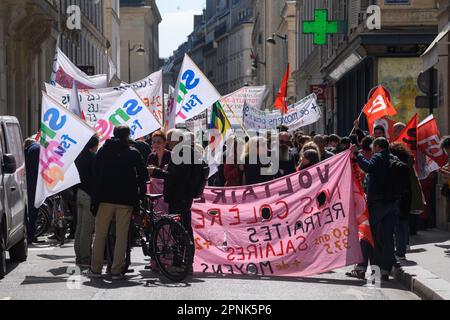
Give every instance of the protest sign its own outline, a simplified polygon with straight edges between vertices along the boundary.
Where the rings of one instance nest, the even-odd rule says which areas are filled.
[[[193,117],[185,122],[186,128],[188,130],[191,132],[195,133],[199,130],[203,130],[204,131],[208,129],[208,122],[207,115],[208,117],[208,112],[206,109],[205,111],[196,116]]]
[[[39,171],[36,189],[36,195],[34,203],[36,208],[40,207],[47,197],[58,193],[80,182],[78,172],[74,164],[74,162],[92,136],[95,134],[94,130],[80,119],[44,93],[43,92],[42,103],[42,111],[39,144],[40,142]]]
[[[106,88],[108,84],[108,77],[106,74],[102,74],[91,76],[89,76],[82,71],[70,61],[70,59],[58,48],[56,48],[53,64],[53,68],[50,83],[54,86],[59,86],[63,88],[72,88],[74,81],[76,82],[78,89],[91,89]]]
[[[366,210],[364,198],[355,187],[351,161],[351,152],[347,151],[306,170],[269,182],[251,186],[224,188],[206,188],[203,197],[195,201],[192,208],[192,223],[196,253],[194,264],[194,271],[204,273],[301,277],[313,275],[361,262],[362,259],[358,233],[359,215]]]
[[[94,126],[112,107],[115,101],[129,88],[133,88],[158,121],[162,124],[163,118],[162,72],[158,71],[139,81],[132,84],[126,84],[116,87],[92,90],[82,90],[78,87],[78,93],[80,102],[80,106],[88,124]],[[64,106],[68,107],[70,103],[70,98],[71,90],[57,87],[46,84],[46,90],[48,94]]]
[[[201,113],[207,109],[221,97],[216,89],[187,54],[185,54],[183,62],[176,85],[174,97],[175,97],[175,104],[176,116],[175,123],[183,123],[187,120]]]
[[[244,126],[248,129],[258,129],[275,130],[279,125],[284,125],[288,127],[289,131],[293,131],[316,122],[321,118],[321,112],[319,107],[318,107],[315,94],[313,94],[308,96],[289,107],[288,113],[283,116],[279,110],[272,111],[272,112],[260,110],[246,106],[245,106],[243,111],[244,115]]]
[[[145,136],[159,129],[161,125],[139,97],[133,88],[129,88],[113,103],[113,107],[105,114],[103,119],[100,119],[94,127],[100,137],[100,143],[103,144],[108,139],[112,137],[114,127],[121,125],[126,125],[130,127],[131,131],[130,138],[134,140]]]
[[[223,108],[232,126],[235,127],[241,126],[243,119],[243,108],[246,106],[257,109],[261,109],[261,107],[267,95],[267,86],[251,86],[247,87],[244,87],[221,98],[219,101]]]
[[[175,94],[175,89],[171,86],[169,86],[169,88],[167,96],[167,102],[165,103],[164,114],[164,128],[166,131],[175,128],[175,117],[176,119],[175,100],[174,96]]]

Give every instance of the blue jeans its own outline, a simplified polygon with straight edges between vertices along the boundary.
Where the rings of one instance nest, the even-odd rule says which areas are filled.
[[[376,263],[384,273],[390,273],[395,260],[394,234],[397,218],[399,214],[399,209],[398,202],[390,202],[386,203],[380,202],[369,203],[369,219],[375,243],[374,258]]]
[[[399,257],[404,257],[406,253],[406,248],[409,243],[409,221],[407,220],[402,220],[397,217],[397,221],[394,235],[395,239],[396,255]]]

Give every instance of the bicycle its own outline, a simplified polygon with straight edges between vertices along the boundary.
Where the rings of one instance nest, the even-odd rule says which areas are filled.
[[[55,237],[60,243],[62,246],[64,243],[68,226],[72,217],[69,217],[67,207],[63,200],[61,195],[57,194],[46,199],[44,203],[39,209],[38,216],[36,222],[36,231],[35,236],[37,237],[41,236],[45,234],[51,229],[53,230]]]
[[[186,278],[191,270],[194,256],[194,241],[187,231],[181,223],[181,217],[177,215],[162,214],[154,210],[156,203],[164,196],[161,194],[146,194],[139,211],[134,218],[136,225],[140,226],[140,241],[144,255],[149,256],[154,259],[163,275],[169,279],[176,282],[180,282]]]

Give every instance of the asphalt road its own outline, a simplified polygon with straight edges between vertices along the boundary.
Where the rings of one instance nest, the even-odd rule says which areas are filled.
[[[300,299],[339,300],[413,300],[420,299],[393,280],[386,284],[382,284],[381,288],[368,285],[363,281],[346,277],[345,272],[352,268],[347,268],[313,277],[295,279],[277,278],[249,278],[195,274],[183,283],[178,284],[168,281],[154,272],[143,269],[148,263],[148,258],[144,257],[140,248],[134,248],[132,255],[134,273],[128,275],[127,279],[113,282],[107,279],[89,279],[83,276],[70,275],[74,272],[74,260],[73,242],[69,242],[60,248],[51,242],[47,244],[31,246],[28,261],[21,264],[8,264],[8,274],[0,283],[0,300],[42,299],[61,300],[104,300],[128,299],[137,300],[156,300],[161,299],[190,300],[194,299],[255,300],[271,299],[294,300]]]

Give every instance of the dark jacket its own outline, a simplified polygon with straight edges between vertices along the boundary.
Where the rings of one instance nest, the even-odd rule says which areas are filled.
[[[245,184],[246,185],[250,185],[268,182],[274,179],[274,175],[263,175],[260,173],[264,173],[264,170],[268,170],[270,168],[271,164],[264,165],[260,162],[258,158],[257,163],[251,165],[248,156],[245,160],[244,168]]]
[[[289,149],[284,157],[280,154],[279,167],[279,171],[276,177],[280,177],[289,175],[296,172],[296,166],[297,164],[294,153]]]
[[[77,187],[90,195],[92,194],[92,190],[94,182],[94,169],[95,153],[90,152],[89,150],[85,148],[78,157],[75,161],[75,163],[79,173],[81,182]]]
[[[374,154],[370,160],[366,160],[363,155],[359,153],[356,158],[359,165],[364,172],[368,173],[368,177],[367,200],[369,204],[375,202],[384,201],[386,200],[385,187],[387,180],[386,178],[389,172],[389,163],[391,158],[395,158],[389,151],[385,150],[380,153]]]
[[[194,164],[194,151],[192,147],[188,146],[183,146],[182,152],[181,150],[179,155],[183,155],[185,151],[191,154],[191,163],[185,163],[175,164],[172,157],[171,157],[167,170],[159,169],[155,169],[152,177],[160,179],[164,179],[164,200],[170,205],[174,205],[178,203],[183,203],[192,201],[192,196],[190,196],[190,184],[194,169],[193,162]]]
[[[321,161],[324,161],[334,156],[335,154],[327,150],[326,150],[322,153],[321,154]]]
[[[148,158],[147,161],[147,165],[149,166],[151,165],[159,168],[162,169],[167,165],[170,163],[171,153],[170,151],[166,150],[165,149],[162,159],[161,164],[158,163],[158,157],[156,153],[156,152],[151,153]]]
[[[96,157],[94,166],[95,178],[95,182],[92,194],[92,200],[94,204],[105,203],[131,206],[135,207],[146,193],[146,183],[149,179],[148,172],[140,153],[126,143],[116,139],[111,139],[106,141],[105,145],[99,150]]]
[[[27,189],[29,208],[34,208],[34,202],[38,176],[39,170],[39,162],[40,146],[37,142],[33,143],[24,150],[26,171]]]
[[[130,145],[137,150],[138,150],[142,157],[145,163],[145,160],[146,162],[148,158],[151,153],[151,149],[149,145],[144,141],[139,141],[141,140],[133,141],[134,140],[130,141]]]

